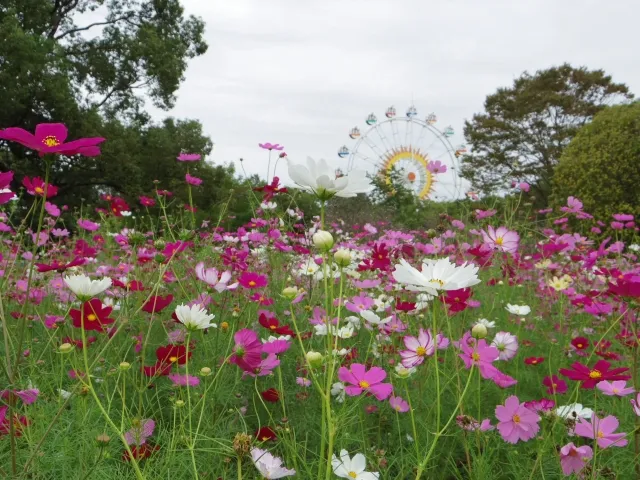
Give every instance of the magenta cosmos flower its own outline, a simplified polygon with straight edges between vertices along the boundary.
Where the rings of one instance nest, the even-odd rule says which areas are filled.
[[[611,415],[601,419],[593,412],[590,422],[581,417],[579,418],[574,430],[575,434],[587,438],[596,440],[598,447],[604,449],[612,446],[623,447],[627,445],[626,433],[613,433],[619,427],[619,421],[615,416]]]
[[[234,337],[235,345],[233,349],[233,354],[229,361],[237,365],[245,371],[253,371],[260,366],[261,361],[262,345],[258,337],[257,333],[249,329],[243,329],[235,333]]]
[[[510,231],[504,226],[495,229],[491,226],[488,226],[486,232],[482,231],[483,240],[486,245],[493,249],[509,253],[516,253],[519,245],[519,237],[518,232]]]
[[[179,161],[184,162],[193,162],[198,161],[202,158],[200,154],[182,153],[177,157],[178,162]]]
[[[275,150],[280,151],[284,149],[284,146],[280,146],[279,144],[272,144],[268,142],[266,143],[259,143],[259,147],[265,149],[272,151],[270,150]]]
[[[185,177],[186,182],[191,185],[198,186],[200,186],[203,182],[203,180],[197,177],[193,176],[188,173],[187,173]]]
[[[68,143],[64,143],[68,134],[67,128],[62,124],[56,123],[37,124],[34,135],[21,128],[10,128],[0,131],[0,139],[17,142],[28,148],[38,151],[41,157],[47,154],[61,154],[69,156],[79,154],[89,157],[99,156],[101,152],[98,145],[106,140],[105,138],[97,137],[80,139]]]
[[[84,229],[88,231],[95,231],[99,229],[100,225],[100,224],[84,219],[78,219],[77,223],[79,227]]]
[[[176,386],[196,386],[200,384],[199,378],[194,376],[189,375],[175,374],[169,374],[168,377],[172,382]]]
[[[524,403],[520,403],[519,398],[515,396],[511,396],[506,399],[505,405],[497,405],[495,412],[496,416],[499,421],[497,428],[502,437],[506,442],[514,444],[521,440],[527,441],[535,437],[539,430],[540,416],[526,407]]]
[[[345,387],[345,393],[350,396],[357,396],[364,392],[372,394],[380,401],[384,400],[391,395],[393,388],[391,384],[381,382],[386,378],[387,374],[382,368],[374,367],[367,371],[365,365],[353,363],[349,368],[341,367],[338,372],[338,377],[341,382],[351,384]]]
[[[560,449],[560,461],[562,470],[565,476],[580,472],[593,456],[592,447],[586,446],[577,447],[571,442]]]
[[[242,287],[249,289],[253,289],[262,288],[267,286],[267,277],[253,272],[243,272],[238,279],[238,281]]]
[[[7,172],[0,172],[0,205],[6,204],[15,197],[15,193],[10,190],[10,184],[13,179],[14,174],[11,170]]]
[[[35,196],[45,196],[46,191],[46,198],[54,197],[58,192],[58,188],[50,184],[46,183],[40,177],[36,177],[30,178],[25,176],[22,183],[26,189],[28,194]]]
[[[547,387],[546,393],[550,395],[557,394],[562,394],[566,393],[567,389],[567,385],[565,381],[556,375],[546,376],[543,380],[543,385]]]

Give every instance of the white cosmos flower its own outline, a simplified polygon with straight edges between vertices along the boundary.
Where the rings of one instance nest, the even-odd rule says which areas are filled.
[[[214,318],[214,314],[208,314],[206,310],[199,304],[195,304],[191,306],[182,304],[176,307],[175,312],[177,318],[187,329],[194,330],[198,330],[217,327],[218,326],[210,321]]]
[[[277,208],[277,204],[274,202],[262,202],[260,206],[262,210],[273,210]]]
[[[368,322],[374,325],[383,325],[391,321],[393,317],[389,316],[383,319],[375,313],[369,310],[363,310],[359,312],[362,317]]]
[[[302,189],[313,193],[320,198],[325,200],[334,196],[345,197],[354,197],[359,193],[365,193],[371,191],[373,187],[364,170],[352,170],[346,175],[336,178],[335,169],[331,167],[324,159],[320,159],[317,163],[313,158],[307,157],[306,165],[294,163],[288,158],[288,172],[291,179]]]
[[[575,418],[580,417],[589,420],[593,414],[593,410],[586,407],[579,403],[576,403],[568,405],[562,406],[556,409],[556,414],[563,418]]]
[[[640,245],[636,244],[632,244],[628,246],[628,249],[633,251],[636,252],[640,252]]]
[[[455,290],[469,287],[481,283],[477,275],[478,267],[471,264],[464,264],[460,266],[450,262],[449,258],[444,258],[436,261],[427,259],[423,262],[421,271],[413,267],[404,259],[400,259],[400,264],[396,265],[393,274],[394,279],[399,283],[406,285],[408,290],[425,292],[432,295],[437,296],[439,290]]]
[[[83,274],[66,276],[65,276],[63,280],[70,290],[81,300],[87,300],[98,295],[103,292],[111,286],[112,282],[110,278],[103,278],[99,280],[93,280],[89,277]]]
[[[508,312],[513,314],[516,315],[523,316],[528,314],[531,312],[531,308],[529,306],[525,305],[515,305],[507,304],[505,308]]]
[[[345,389],[344,384],[340,382],[337,382],[332,385],[331,390],[330,392],[332,396],[334,396],[337,402],[342,403],[344,402],[346,394],[345,393]]]
[[[490,320],[484,318],[480,318],[474,325],[482,325],[486,327],[487,329],[494,328],[495,328],[495,321],[488,321]]]
[[[375,480],[379,479],[379,472],[366,472],[366,459],[364,455],[360,453],[351,458],[346,449],[341,449],[339,458],[334,454],[332,458],[332,467],[335,475],[341,478],[360,480]]]
[[[256,468],[265,479],[279,479],[288,476],[295,475],[296,471],[293,469],[288,469],[282,465],[282,459],[275,457],[268,451],[253,447],[250,452],[252,459]]]

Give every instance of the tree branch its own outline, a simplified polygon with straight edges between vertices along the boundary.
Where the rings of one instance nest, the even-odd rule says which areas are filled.
[[[130,14],[124,16],[118,17],[110,21],[100,22],[95,22],[84,27],[80,27],[68,30],[64,32],[57,36],[52,37],[56,40],[59,40],[63,38],[68,35],[83,31],[86,31],[96,26],[109,25],[117,23],[123,20],[127,20],[132,15]]]

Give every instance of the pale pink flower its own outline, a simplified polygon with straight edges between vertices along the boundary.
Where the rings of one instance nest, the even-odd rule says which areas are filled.
[[[391,396],[389,400],[389,403],[392,408],[396,411],[400,413],[404,413],[408,411],[410,407],[409,406],[408,402],[401,398],[402,397]]]
[[[611,396],[618,396],[622,397],[634,393],[634,388],[626,386],[626,381],[622,380],[612,381],[612,382],[604,380],[600,382],[595,387],[600,390],[604,395]]]
[[[567,476],[573,473],[579,473],[594,455],[591,447],[586,446],[577,447],[571,442],[560,449],[560,461],[563,472]]]
[[[520,238],[517,232],[508,230],[507,227],[502,226],[496,229],[489,225],[486,232],[482,231],[483,242],[492,249],[509,253],[517,253]]]
[[[611,415],[601,419],[593,412],[590,422],[581,417],[579,418],[574,430],[576,435],[596,440],[598,447],[604,449],[612,446],[623,447],[627,445],[626,433],[613,433],[619,427],[619,421],[615,416]]]

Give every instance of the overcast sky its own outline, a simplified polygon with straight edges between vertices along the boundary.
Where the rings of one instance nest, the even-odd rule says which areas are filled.
[[[207,54],[191,61],[171,116],[199,119],[216,146],[209,160],[216,163],[237,162],[242,156],[246,171],[266,175],[267,152],[258,148],[258,142],[282,143],[290,158],[323,157],[339,165],[337,149],[348,140],[349,128],[364,124],[365,116],[372,111],[382,117],[387,106],[396,105],[399,115],[413,102],[422,117],[433,110],[438,116],[438,126],[452,125],[456,131],[454,145],[464,141],[460,133],[464,120],[481,111],[485,97],[501,86],[508,86],[523,70],[533,71],[566,62],[605,70],[617,81],[627,83],[634,93],[640,93],[640,69],[637,34],[640,3],[636,0],[321,0],[183,0],[187,13],[201,16],[206,23]],[[279,176],[290,183],[283,163],[278,169]]]

